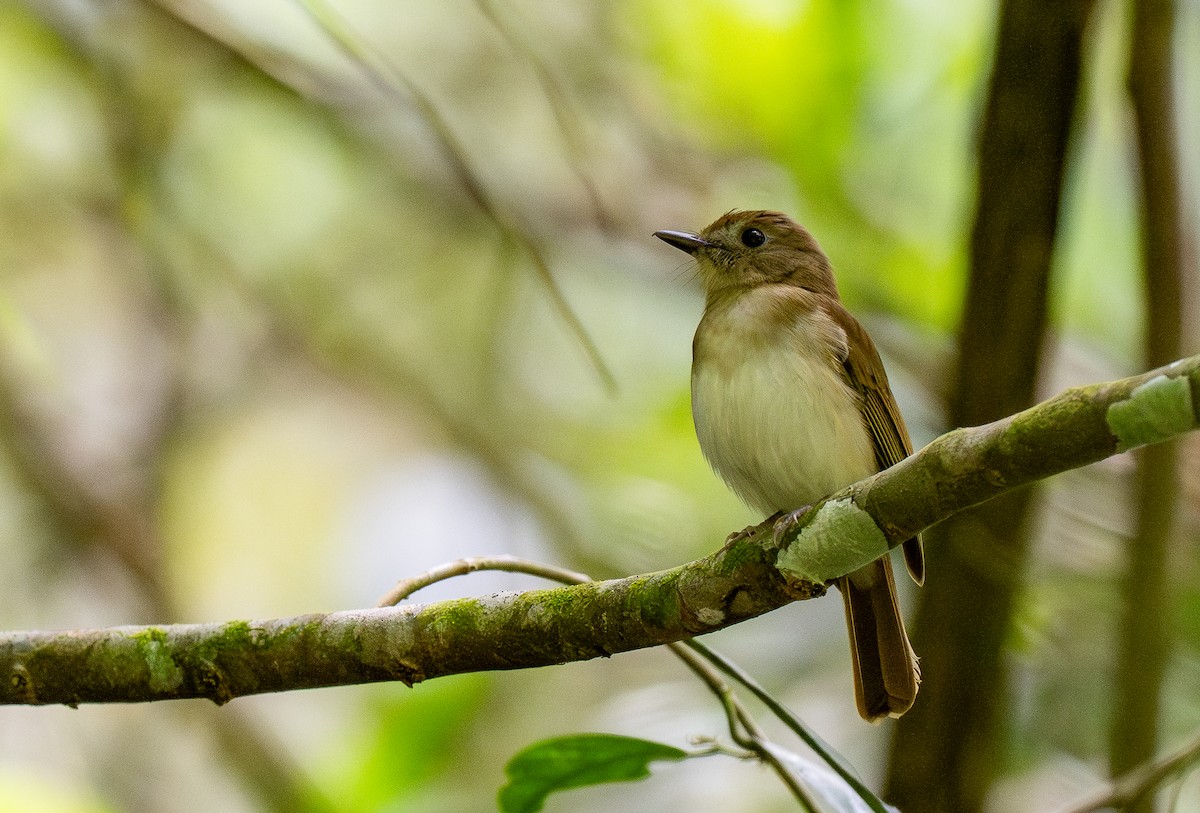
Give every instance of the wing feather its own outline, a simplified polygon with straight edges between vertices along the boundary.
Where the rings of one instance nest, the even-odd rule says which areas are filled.
[[[877,462],[881,471],[895,464],[912,454],[912,443],[898,406],[893,395],[879,354],[867,330],[837,301],[823,305],[831,318],[847,335],[847,352],[843,365],[847,380],[861,397],[864,421],[874,445]],[[920,535],[901,544],[908,571],[918,585],[924,582],[924,557]]]

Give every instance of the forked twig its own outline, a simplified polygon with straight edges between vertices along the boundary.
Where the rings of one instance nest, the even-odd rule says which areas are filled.
[[[807,789],[783,761],[776,749],[769,747],[769,740],[719,672],[723,672],[746,687],[828,764],[862,799],[874,813],[888,813],[883,804],[861,781],[847,763],[826,743],[790,710],[733,662],[694,640],[665,645],[715,694],[725,710],[731,736],[738,745],[753,753],[772,768],[796,798],[811,809],[816,807]],[[440,565],[415,576],[401,580],[380,600],[378,606],[391,606],[399,603],[420,589],[441,581],[479,571],[492,570],[524,573],[566,584],[580,584],[592,581],[589,576],[554,565],[502,554],[494,556],[463,558]]]

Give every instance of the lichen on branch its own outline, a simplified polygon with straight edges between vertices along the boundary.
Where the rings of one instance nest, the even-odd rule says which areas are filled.
[[[952,431],[897,465],[826,498],[801,517],[763,523],[711,555],[670,570],[614,580],[440,602],[255,621],[0,634],[0,704],[68,704],[206,697],[218,703],[249,694],[384,681],[414,682],[465,672],[535,667],[583,660],[683,640],[741,622],[799,599],[822,595],[825,585],[808,580],[842,575],[950,515],[1027,483],[1097,461],[1141,443],[1156,442],[1200,426],[1200,355],[1133,378],[1071,389],[1030,409],[991,424]],[[855,554],[839,557],[831,571],[828,550],[840,544]]]

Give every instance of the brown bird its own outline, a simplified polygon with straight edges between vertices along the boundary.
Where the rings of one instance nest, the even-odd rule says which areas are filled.
[[[691,382],[693,418],[701,448],[713,468],[747,504],[768,516],[800,508],[900,461],[912,452],[911,442],[874,342],[841,302],[829,261],[812,236],[783,213],[764,211],[732,211],[698,233],[659,231],[654,235],[696,258],[706,294],[705,310],[694,337]],[[915,701],[921,675],[900,614],[890,559],[885,556],[836,581],[844,600],[852,652],[857,706],[862,718],[871,721],[903,715]],[[918,585],[924,581],[924,561],[920,536],[902,543],[909,572]]]

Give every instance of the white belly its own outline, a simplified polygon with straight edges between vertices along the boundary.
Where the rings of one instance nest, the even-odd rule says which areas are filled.
[[[693,416],[701,448],[713,468],[745,502],[766,515],[807,505],[849,484],[878,471],[873,445],[860,415],[858,398],[801,323],[795,332],[789,331],[766,342],[750,342],[719,348],[721,363],[698,359],[692,370],[692,398]]]

